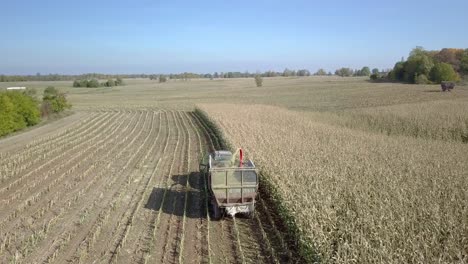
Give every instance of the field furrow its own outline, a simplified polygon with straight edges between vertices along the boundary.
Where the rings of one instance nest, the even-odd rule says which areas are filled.
[[[53,219],[58,221],[53,221],[53,225],[48,225],[49,232],[57,236],[56,241],[61,242],[66,234],[70,236],[73,234],[72,230],[67,230],[67,227],[74,226],[73,231],[79,228],[83,229],[83,223],[88,216],[93,217],[92,208],[99,205],[96,199],[102,198],[101,195],[104,190],[96,187],[100,187],[110,182],[106,177],[109,167],[105,162],[111,159],[114,151],[117,150],[118,146],[123,146],[124,140],[128,139],[127,129],[131,130],[129,134],[138,131],[138,122],[142,119],[143,113],[138,113],[138,119],[132,115],[122,119],[121,125],[127,124],[124,129],[115,129],[116,133],[109,133],[102,138],[107,142],[98,145],[99,152],[94,154],[90,153],[90,159],[96,161],[95,165],[87,167],[83,172],[76,172],[78,178],[83,176],[83,185],[76,186],[70,190],[66,188],[62,188],[63,193],[59,193],[60,200],[66,202],[60,206],[54,206],[52,211]],[[49,258],[48,251],[45,250],[41,253]],[[57,248],[53,246],[51,250],[55,253]],[[31,259],[37,259],[37,256],[31,256]],[[62,243],[60,248],[64,247],[65,243]],[[136,123],[131,122],[133,118]],[[97,185],[101,181],[101,186]],[[104,135],[107,132],[103,131]]]
[[[11,182],[5,182],[4,188],[0,188],[0,198],[4,203],[8,203],[12,199],[19,197],[26,193],[17,189],[25,188],[30,189],[36,186],[35,184],[21,184],[30,178],[36,175],[42,175],[46,173],[47,177],[36,177],[31,180],[38,182],[47,179],[49,175],[56,172],[57,170],[65,168],[68,164],[79,158],[79,156],[86,153],[86,151],[80,151],[82,146],[87,146],[88,149],[93,146],[94,140],[100,136],[102,132],[101,130],[109,124],[115,125],[112,119],[107,119],[104,123],[94,130],[94,132],[81,139],[78,143],[74,144],[70,142],[65,151],[60,152],[45,162],[42,163],[38,166],[36,166],[29,170],[25,174],[16,176]],[[53,142],[49,142],[49,145],[54,145],[61,146],[61,144]],[[70,157],[69,153],[73,153],[71,157]],[[16,192],[13,195],[12,192]],[[4,198],[8,196],[8,199]]]
[[[162,204],[162,209],[163,213],[160,218],[158,229],[160,235],[154,245],[156,249],[155,253],[153,257],[156,262],[165,263],[173,263],[177,255],[175,245],[177,237],[177,231],[180,227],[183,211],[183,190],[180,181],[186,170],[186,161],[184,161],[187,151],[187,140],[180,115],[176,112],[173,112],[175,121],[175,125],[179,135],[177,136],[180,147],[174,158],[177,162],[174,167],[174,171],[168,175],[165,186],[165,190],[166,198]]]
[[[150,157],[151,162],[142,166],[147,169],[145,173],[150,174],[148,183],[144,193],[141,198],[140,203],[136,209],[136,212],[131,223],[132,228],[129,228],[125,241],[113,259],[121,263],[140,263],[144,262],[144,257],[149,251],[150,244],[145,241],[150,241],[149,236],[152,236],[153,232],[153,224],[156,217],[155,206],[155,186],[159,186],[163,177],[162,173],[167,170],[170,162],[167,156],[169,154],[167,149],[170,142],[169,115],[164,112],[164,126],[162,130],[163,135],[160,143],[154,146],[157,153],[154,157]]]
[[[83,119],[73,126],[65,130],[61,130],[52,135],[35,140],[25,145],[21,148],[20,145],[13,153],[12,151],[0,154],[0,155],[5,157],[0,160],[0,173],[2,181],[8,178],[17,175],[22,171],[29,167],[33,162],[37,162],[53,152],[57,152],[61,150],[59,147],[51,145],[50,142],[55,142],[68,143],[80,135],[82,135],[86,132],[92,131],[96,125],[100,123],[100,121],[105,120],[107,116],[95,113],[83,117]]]
[[[126,176],[128,171],[125,167],[132,167],[134,163],[134,155],[127,156],[133,147],[142,148],[144,138],[149,135],[141,133],[149,128],[153,121],[153,117],[146,112],[144,120],[137,125],[138,128],[134,134],[124,136],[124,140],[130,140],[123,144],[123,148],[117,149],[113,152],[112,161],[107,167],[111,171],[104,171],[104,178],[92,191],[96,193],[89,195],[95,199],[88,202],[92,204],[83,208],[81,213],[86,214],[87,211],[96,207],[88,220],[75,236],[76,237],[67,248],[59,259],[68,259],[73,257],[79,244],[91,238],[97,240],[95,229],[99,230],[108,224],[102,219],[109,220],[113,220],[110,215],[116,207],[118,201],[126,190],[123,186],[129,182]]]
[[[204,177],[198,171],[199,156],[203,154],[203,147],[201,139],[196,126],[191,117],[185,111],[184,116],[184,120],[187,124],[189,131],[189,139],[191,145],[190,150],[190,159],[187,175],[183,225],[183,231],[181,235],[179,263],[210,263],[209,248],[207,209],[205,202]]]
[[[84,185],[89,189],[90,185],[98,177],[92,178],[88,183],[87,179],[97,164],[95,160],[90,166],[81,166],[84,170],[82,171],[78,170],[69,177],[62,181],[54,181],[59,182],[62,187],[55,190],[52,190],[50,187],[46,188],[48,195],[45,195],[39,199],[38,199],[36,203],[30,203],[30,207],[33,204],[32,210],[29,210],[30,214],[26,211],[21,212],[22,219],[27,218],[29,216],[33,218],[36,222],[40,220],[46,214],[48,210],[55,210],[55,208],[61,208],[65,205],[71,202],[66,198],[70,197],[74,197],[82,195],[86,189],[83,185]],[[10,220],[9,225],[15,222]],[[109,133],[110,137],[113,134]],[[39,197],[37,194],[35,197]],[[101,148],[97,149],[100,150]]]

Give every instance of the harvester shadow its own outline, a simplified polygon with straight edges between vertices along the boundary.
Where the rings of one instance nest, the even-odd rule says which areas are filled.
[[[185,212],[185,216],[189,218],[194,218],[198,219],[202,218],[206,218],[206,213],[204,196],[203,189],[203,182],[202,175],[197,172],[193,172],[188,175],[173,175],[170,177],[172,180],[167,188],[163,187],[154,187],[144,207],[146,209],[165,214],[183,217]],[[188,184],[189,188],[186,188],[187,180],[189,180]],[[185,199],[187,199],[187,203],[185,207]]]
[[[429,93],[441,93],[444,91],[440,90],[425,90],[422,92]]]

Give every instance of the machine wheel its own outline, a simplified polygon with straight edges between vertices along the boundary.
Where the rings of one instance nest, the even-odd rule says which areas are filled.
[[[211,202],[212,208],[212,218],[215,220],[219,220],[221,217],[221,210],[218,205],[217,205],[215,201],[213,201]]]
[[[255,212],[253,211],[251,212],[249,212],[244,215],[249,219],[254,219],[255,215]]]
[[[255,217],[255,204],[252,204],[252,205],[249,212],[245,214],[247,218],[252,219]]]

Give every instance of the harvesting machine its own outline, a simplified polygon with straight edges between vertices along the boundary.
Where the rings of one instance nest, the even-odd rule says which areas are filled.
[[[254,216],[255,206],[255,200],[258,189],[258,178],[257,171],[252,160],[244,160],[242,149],[238,149],[234,155],[230,151],[222,150],[212,152],[204,157],[200,164],[200,171],[206,177],[209,191],[211,197],[210,201],[212,214],[212,218],[219,219],[226,214],[233,217],[238,213],[242,213],[250,217]]]

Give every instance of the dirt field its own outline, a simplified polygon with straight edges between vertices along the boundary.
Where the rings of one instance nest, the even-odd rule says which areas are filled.
[[[63,263],[67,262],[82,263],[264,263],[287,261],[291,254],[279,241],[284,241],[271,216],[259,203],[260,218],[252,219],[240,218],[217,221],[210,220],[207,206],[205,181],[198,173],[198,163],[201,153],[216,147],[199,119],[190,112],[147,109],[148,110],[94,111],[81,111],[78,118],[68,118],[60,121],[61,126],[52,133],[43,133],[44,129],[55,124],[44,126],[42,130],[32,130],[24,133],[13,149],[11,139],[0,141],[1,156],[0,167],[0,263]]]

